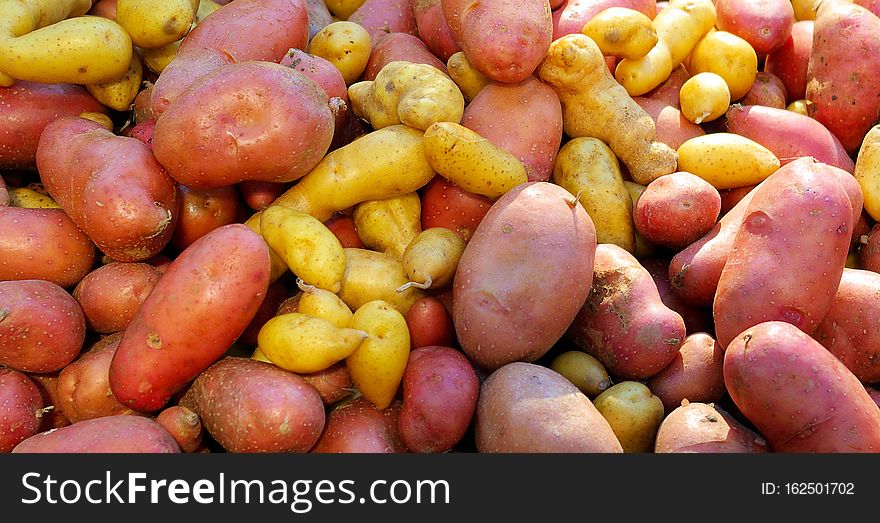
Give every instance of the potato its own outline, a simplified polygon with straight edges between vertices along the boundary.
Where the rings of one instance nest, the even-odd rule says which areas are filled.
[[[674,149],[678,149],[683,143],[692,138],[704,135],[705,131],[698,125],[688,120],[678,108],[680,104],[678,91],[676,93],[674,105],[658,99],[639,97],[633,97],[636,102],[654,121],[656,129],[655,140],[665,144]]]
[[[678,353],[670,364],[657,374],[648,379],[646,384],[653,394],[661,400],[667,413],[671,412],[682,404],[683,399],[690,402],[711,403],[720,401],[725,393],[722,371],[724,352],[710,335],[703,332],[699,332],[690,335],[684,340]]]
[[[603,365],[594,357],[581,351],[568,351],[557,355],[549,367],[563,376],[573,384],[589,398],[593,399],[611,386],[612,381]]]
[[[346,84],[352,84],[359,78],[365,69],[370,58],[372,44],[370,35],[366,29],[357,23],[344,21],[339,21],[330,24],[319,31],[309,42],[308,53],[325,59],[331,62],[342,74]]]
[[[410,0],[410,6],[416,21],[418,36],[428,49],[442,61],[448,61],[453,54],[461,51],[443,13],[441,0]]]
[[[85,321],[82,310],[76,300],[62,288],[51,282],[39,280],[22,280],[18,281],[0,281],[0,321],[0,364],[19,371],[45,373],[61,369],[74,360],[82,348],[85,336]]]
[[[143,74],[143,65],[139,54],[136,50],[132,52],[128,69],[122,77],[107,82],[90,84],[85,87],[96,99],[104,105],[116,111],[128,111],[142,86]],[[112,130],[112,122],[107,122],[111,124],[108,130]],[[96,113],[103,116],[104,112]]]
[[[258,337],[258,348],[273,364],[284,370],[302,374],[322,371],[350,356],[367,336],[366,332],[339,327],[327,320],[298,312],[274,316],[260,330]]]
[[[326,426],[319,440],[311,451],[315,453],[403,453],[407,451],[398,433],[395,411],[400,411],[395,405],[381,411],[363,397],[359,397],[354,400],[337,405],[327,416]]]
[[[179,189],[180,195],[180,203],[177,223],[171,238],[170,243],[176,250],[181,251],[198,239],[214,229],[237,221],[243,207],[238,191],[232,186],[204,190],[196,189],[181,185]]]
[[[434,55],[418,37],[405,33],[392,33],[382,38],[381,42],[373,48],[361,79],[366,80],[375,80],[380,71],[387,65],[395,61],[403,61],[431,66],[446,74],[448,69],[445,64]]]
[[[435,345],[444,346],[453,346],[456,342],[456,338],[452,318],[444,305],[438,298],[427,296],[416,301],[404,316],[410,333],[411,347],[415,349],[422,347]]]
[[[853,170],[855,177],[858,181],[863,193],[865,210],[875,221],[880,215],[880,125],[871,128],[866,135],[858,154],[855,166]]]
[[[195,22],[200,0],[166,0],[162,1],[128,0],[119,0],[117,5],[116,20],[130,35],[134,44],[139,47],[146,48],[159,48],[181,39],[190,29],[191,25]]]
[[[416,21],[408,0],[366,0],[356,11],[349,16],[347,20],[363,26],[369,33],[374,47],[381,42],[383,38],[394,33],[406,33],[416,36],[418,32]]]
[[[796,21],[792,27],[790,35],[781,47],[767,56],[765,60],[764,71],[778,76],[784,85],[788,100],[804,99],[806,90],[808,65],[813,43],[814,21]]]
[[[15,370],[0,367],[0,453],[8,453],[22,441],[34,435],[39,431],[44,403],[39,390],[34,382],[26,375]]]
[[[694,75],[683,84],[680,93],[681,112],[688,120],[696,124],[712,121],[725,114],[730,104],[731,95],[725,80],[720,76],[711,72],[702,72]]]
[[[297,312],[327,321],[341,329],[347,327],[353,314],[346,304],[335,294],[326,290],[304,284],[301,280],[296,280],[301,292],[298,296],[298,301],[296,305],[296,310],[290,312]],[[289,313],[279,311],[277,316]]]
[[[288,291],[286,287],[283,283],[277,281],[271,283],[268,287],[263,300],[254,317],[237,340],[238,343],[250,346],[256,346],[258,342],[258,334],[263,325],[270,319],[277,315],[278,308],[288,297]]]
[[[44,406],[40,414],[40,420],[38,432],[44,432],[52,429],[59,428],[70,425],[71,423],[64,414],[60,406],[61,400],[57,392],[57,386],[59,372],[39,374],[33,373],[26,374],[37,387],[40,393]]]
[[[108,374],[111,362],[122,337],[122,333],[117,333],[94,345],[79,358],[62,369],[58,377],[57,390],[60,405],[58,406],[73,424],[84,420],[107,416],[137,414],[119,402],[113,395],[109,385]]]
[[[726,412],[715,405],[695,402],[682,405],[668,414],[661,424],[657,433],[654,452],[662,453],[764,453],[769,451],[765,440],[758,434],[744,426]]]
[[[475,440],[478,451],[484,453],[622,453],[622,447],[610,426],[586,396],[559,374],[544,367],[528,363],[514,362],[497,369],[481,385],[475,416]]]
[[[441,176],[436,176],[426,187],[422,195],[422,228],[427,229],[437,227],[447,228],[457,233],[465,243],[469,242],[474,232],[491,207],[493,202],[487,198],[473,193],[467,192]]]
[[[656,1],[638,0],[568,0],[561,8],[553,12],[554,27],[553,38],[555,40],[567,34],[580,33],[585,24],[601,12],[612,7],[621,7],[636,10],[653,19],[657,11]]]
[[[680,315],[684,321],[687,333],[714,332],[714,327],[710,309],[689,304],[679,297],[676,293],[669,279],[670,260],[662,258],[646,258],[639,258],[640,264],[648,271],[657,287],[661,300],[666,306]]]
[[[360,239],[352,217],[341,213],[336,213],[323,223],[332,231],[344,248],[366,248]]]
[[[365,0],[324,0],[329,11],[337,18],[344,20],[348,18],[363,4]]]
[[[753,47],[758,56],[764,56],[778,49],[784,45],[791,32],[794,21],[794,12],[791,1],[785,0],[766,0],[744,3],[731,0],[717,0],[716,5],[716,11],[717,15],[716,26],[720,31],[728,31],[742,38]]]
[[[723,371],[726,387],[737,407],[756,427],[775,452],[876,452],[880,445],[880,411],[856,377],[824,347],[793,325],[778,320],[758,324],[737,335],[726,349]]]
[[[514,361],[533,361],[545,354],[561,337],[588,295],[592,278],[591,263],[596,246],[595,228],[587,212],[565,189],[547,182],[530,182],[519,186],[506,194],[493,205],[464,250],[453,285],[453,317],[456,331],[463,350],[475,363],[489,370]],[[537,286],[565,291],[553,294],[534,292]]]
[[[156,284],[160,277],[159,271],[147,263],[130,263],[112,262],[96,269],[85,276],[74,289],[72,293],[81,306],[89,329],[99,333],[107,334],[122,331],[126,328]]]
[[[617,7],[611,7],[595,15],[583,27],[581,31],[595,41],[604,54],[634,60],[645,56],[657,43],[659,38],[650,18],[641,12],[632,9]]]
[[[472,65],[463,51],[459,51],[450,56],[446,64],[447,73],[459,87],[463,94],[466,102],[469,103],[478,95],[481,90],[492,82],[489,78],[484,75]]]
[[[203,428],[200,420],[197,414],[191,410],[185,407],[175,405],[164,409],[156,418],[156,422],[163,426],[172,436],[181,448],[182,452],[196,452],[202,444]]]
[[[253,318],[261,303],[269,283],[269,265],[268,248],[261,238],[243,225],[232,224],[214,230],[196,241],[173,261],[129,325],[113,359],[110,369],[110,385],[114,395],[125,405],[140,411],[157,411],[167,403],[171,396],[224,354]]]
[[[644,95],[643,97],[670,105],[677,109],[680,109],[680,90],[684,83],[690,78],[690,74],[683,64],[673,68],[668,78],[659,85]],[[639,97],[633,97],[638,100]]]
[[[742,98],[749,92],[756,78],[758,63],[756,52],[747,41],[732,33],[724,31],[715,31],[707,34],[694,47],[690,55],[688,69],[693,74],[698,74],[704,72],[713,72],[722,77],[728,85],[731,101],[736,101]]]
[[[648,387],[639,382],[625,381],[608,388],[592,401],[595,407],[608,422],[620,442],[625,453],[642,453],[651,451],[654,447],[654,442],[657,430],[664,417],[664,408],[660,399],[652,394]]]
[[[448,229],[438,227],[423,231],[411,241],[404,252],[401,260],[405,274],[409,281],[404,287],[413,286],[419,288],[441,288],[449,286],[452,282],[465,247],[464,241],[454,232]]]
[[[180,447],[171,435],[158,423],[151,419],[139,416],[107,416],[83,421],[52,431],[37,434],[23,441],[13,449],[13,453],[146,453],[154,454],[179,453]]]
[[[316,389],[325,406],[332,406],[351,396],[355,389],[352,382],[350,374],[344,362],[340,362],[324,370],[314,373],[300,375],[307,383]]]
[[[830,308],[845,264],[854,222],[852,205],[845,189],[828,171],[834,169],[809,158],[802,158],[786,165],[755,190],[733,244],[731,253],[722,271],[713,305],[717,339],[721,347],[725,347],[743,330],[766,321],[786,321],[810,335]],[[785,271],[785,277],[774,270],[783,267]]]
[[[352,215],[357,233],[365,246],[373,250],[391,255],[400,260],[407,246],[421,231],[421,203],[417,193],[413,192],[406,194],[378,200],[372,200],[359,203],[354,208]]]
[[[709,183],[695,175],[685,172],[678,172],[658,178],[649,184],[639,199],[632,214],[636,229],[649,241],[656,244],[678,249],[685,247],[704,236],[717,222],[721,207],[721,198],[717,190]]]
[[[29,209],[13,207],[0,207],[0,280],[23,280],[34,279],[45,280],[66,288],[73,287],[89,272],[95,260],[95,246],[90,240],[61,209]]]
[[[757,105],[782,109],[786,108],[788,99],[784,84],[778,77],[770,73],[758,71],[754,84],[746,95],[740,102],[743,105]]]
[[[404,315],[416,301],[424,296],[424,292],[411,286],[399,292],[400,287],[408,283],[401,261],[392,255],[364,249],[345,248],[346,270],[342,288],[338,294],[344,303],[354,310],[371,301],[380,300],[386,301]]]
[[[754,141],[736,134],[719,132],[691,139],[682,144],[678,150],[678,170],[694,174],[707,181],[719,190],[754,185],[764,180],[780,167],[780,161],[769,149]]]

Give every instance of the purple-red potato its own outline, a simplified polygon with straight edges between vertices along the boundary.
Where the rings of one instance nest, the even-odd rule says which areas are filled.
[[[402,382],[403,392],[403,404],[398,421],[399,433],[404,444],[413,452],[445,452],[458,443],[467,431],[475,410],[480,387],[479,379],[468,359],[460,352],[449,347],[439,346],[426,346],[413,350],[410,354]]]
[[[325,425],[324,405],[316,390],[297,375],[280,369],[272,365],[247,358],[227,357],[215,363],[199,375],[178,403],[197,413],[206,431],[228,451],[243,453],[270,452],[307,452],[315,445]]]
[[[74,287],[91,269],[96,257],[94,244],[61,209],[36,209],[12,207],[0,207],[0,280],[21,280],[36,279],[48,281],[66,288]]]
[[[179,185],[180,201],[177,224],[170,241],[171,245],[178,251],[182,251],[188,246],[209,232],[222,226],[236,222],[242,209],[242,205],[238,192],[234,186],[228,186],[210,189],[194,189],[184,185]]]
[[[880,274],[868,270],[844,269],[842,277],[831,307],[812,336],[835,356],[863,383],[880,383],[880,333],[875,327],[880,321]]]
[[[521,0],[515,3],[504,0],[485,0],[478,2],[467,0],[441,0],[443,14],[456,40],[472,65],[490,79],[500,82],[511,83],[521,82],[529,77],[545,57],[553,37],[553,25],[549,3],[545,0]]]
[[[721,208],[721,215],[724,216],[748,194],[757,186],[754,185],[752,186],[747,186],[719,191],[721,198],[722,205]]]
[[[394,405],[382,411],[377,410],[374,405],[361,396],[356,399],[339,405],[328,414],[324,432],[312,450],[315,453],[403,453],[407,450],[400,440],[396,422],[392,423],[393,418],[385,413],[399,408]]]
[[[655,443],[655,453],[768,453],[766,441],[758,434],[743,425],[719,407],[703,403],[690,403],[677,407],[668,414],[659,427]]]
[[[0,364],[24,372],[49,373],[61,369],[75,359],[82,349],[85,337],[85,321],[81,307],[73,297],[55,283],[39,280],[20,280],[16,281],[0,281],[0,351]]]
[[[74,289],[72,293],[81,306],[89,329],[99,333],[105,334],[124,331],[161,276],[157,269],[147,263],[134,263],[112,262],[98,268],[86,275]]]
[[[87,14],[107,18],[116,21],[117,0],[97,0]]]
[[[257,335],[264,324],[270,319],[275,316],[280,305],[287,299],[288,295],[286,287],[281,282],[277,281],[270,284],[266,291],[265,296],[256,313],[251,321],[239,337],[238,341],[248,345],[257,346]]]
[[[674,291],[669,279],[669,260],[651,258],[639,260],[641,265],[650,273],[658,290],[662,303],[680,315],[684,321],[687,333],[714,332],[711,312],[708,308],[691,305],[682,300]]]
[[[770,73],[759,71],[751,88],[743,99],[738,102],[742,105],[757,105],[782,109],[786,109],[787,105],[787,95],[785,90],[785,86],[777,76]]]
[[[199,449],[202,443],[203,429],[199,416],[194,412],[186,407],[175,405],[165,409],[156,417],[155,421],[164,427],[172,436],[178,444],[183,452],[192,453]]]
[[[358,234],[353,218],[347,215],[336,213],[323,224],[336,236],[343,248],[365,248],[365,247]]]
[[[441,0],[410,0],[410,5],[416,21],[419,37],[435,56],[439,57],[445,64],[454,53],[461,50],[443,14]]]
[[[127,131],[126,136],[137,139],[147,145],[152,152],[152,143],[155,126],[155,120],[147,120],[137,124],[129,130]]]
[[[333,137],[335,117],[329,107],[327,94],[312,80],[291,68],[266,62],[247,62],[227,65],[205,76],[175,100],[157,121],[154,134],[153,149],[156,158],[176,181],[189,187],[204,189],[221,187],[247,180],[286,182],[298,179],[312,169],[328,150]]]
[[[532,77],[516,84],[491,83],[484,87],[465,109],[461,123],[503,150],[517,157],[525,166],[529,181],[545,181],[550,178],[555,160],[562,141],[562,110],[559,98],[553,89],[536,78]]]
[[[644,97],[654,100],[661,101],[680,110],[680,91],[682,86],[691,76],[683,64],[676,67],[665,81],[645,95]]]
[[[805,98],[808,66],[813,43],[814,21],[810,20],[794,22],[789,38],[788,38],[782,47],[771,53],[765,58],[764,70],[779,77],[785,87],[789,100],[799,100]]]
[[[341,134],[349,119],[349,101],[346,82],[340,70],[327,60],[318,56],[309,54],[299,49],[290,49],[279,63],[300,72],[309,78],[325,91],[330,100],[330,105],[335,117],[335,131],[334,136]],[[239,186],[243,188],[251,184],[262,185],[255,182],[250,182]],[[247,191],[242,190],[250,206],[252,204],[247,199]],[[339,103],[332,98],[338,98],[344,103]]]
[[[28,375],[39,390],[44,406],[40,416],[40,423],[38,432],[44,432],[53,429],[69,425],[72,423],[65,416],[61,407],[61,400],[57,391],[58,378],[59,372],[43,374],[36,374],[32,373]]]
[[[715,0],[717,30],[730,32],[744,39],[752,46],[759,57],[765,56],[783,46],[791,32],[794,21],[794,11],[790,0],[751,0],[747,2],[736,0]]]
[[[880,75],[876,74],[877,58],[880,54],[880,18],[861,6],[844,2],[826,1],[819,4],[815,21],[812,47],[807,74],[806,98],[815,104],[816,112],[814,117],[838,137],[846,151],[852,154],[858,150],[867,132],[877,121],[880,116]]]
[[[650,183],[639,198],[633,213],[634,223],[639,233],[652,243],[680,250],[702,237],[717,223],[721,207],[721,197],[717,190],[702,178],[686,172],[676,172],[659,178]]]
[[[171,102],[201,77],[224,65],[249,61],[262,61],[279,62],[290,48],[306,49],[309,33],[308,13],[304,0],[238,0],[231,5],[219,9],[197,25],[182,41],[174,60],[165,68],[152,89],[151,99],[156,118],[163,113]]]
[[[642,97],[633,97],[637,104],[650,115],[654,121],[656,130],[655,140],[659,142],[664,143],[673,149],[678,149],[682,143],[692,138],[704,135],[705,131],[698,125],[690,121],[675,107],[661,100]]]
[[[48,124],[41,136],[37,150],[37,166],[46,189],[53,198],[98,247],[101,251],[117,261],[142,261],[159,253],[171,239],[177,220],[179,197],[177,186],[154,157],[148,146],[139,140],[115,135],[95,122],[77,117],[65,117]]]
[[[107,416],[83,421],[52,431],[37,434],[23,441],[13,449],[14,453],[180,453],[180,447],[171,435],[160,424],[149,418],[138,416]]]
[[[854,169],[854,163],[838,139],[824,126],[813,118],[788,110],[763,106],[747,105],[735,105],[726,112],[726,126],[728,131],[756,141],[774,153],[783,165],[795,159],[806,156],[812,156],[817,160],[852,173]]]
[[[37,386],[28,376],[15,370],[0,367],[0,453],[8,453],[22,441],[34,435],[39,431],[41,423],[41,416],[44,405],[43,399]]]
[[[878,452],[880,448],[880,411],[857,378],[832,354],[802,331],[787,322],[772,321],[761,323],[737,335],[726,349],[723,370],[726,387],[736,406],[767,440],[775,452],[812,452],[821,453],[844,452]]]
[[[567,331],[567,337],[583,350],[597,358],[611,374],[627,379],[645,379],[659,372],[673,360],[686,336],[686,329],[682,317],[663,303],[656,285],[650,274],[630,253],[613,244],[600,244],[596,249],[592,288],[586,301]]]
[[[429,296],[420,299],[414,303],[406,313],[405,318],[409,329],[411,346],[414,349],[422,347],[437,345],[442,346],[453,346],[456,342],[456,338],[452,318],[445,306],[437,297]]]
[[[869,10],[876,15],[880,17],[880,0],[854,0],[852,3],[862,6]]]
[[[641,12],[653,20],[656,10],[656,0],[569,0],[566,4],[553,12],[553,41],[568,34],[580,33],[584,25],[595,16],[606,9],[613,7],[622,7],[636,10]]]
[[[323,28],[334,21],[333,17],[323,0],[306,0],[306,5],[308,14],[309,32],[309,40]]]
[[[264,298],[269,282],[269,250],[262,238],[245,225],[232,224],[214,230],[198,240],[185,250],[172,262],[127,328],[113,359],[109,375],[112,393],[125,405],[135,410],[149,412],[160,410],[173,395],[223,355],[252,320]]]
[[[122,337],[121,332],[106,338],[82,354],[80,358],[68,365],[60,372],[57,385],[57,393],[59,397],[59,407],[72,424],[83,420],[109,416],[135,414],[132,410],[121,404],[113,395],[109,386],[108,373],[113,356]]]
[[[475,440],[478,451],[484,453],[623,453],[621,445],[609,424],[588,398],[563,376],[545,367],[528,363],[516,362],[504,366],[492,373],[481,385],[475,416]]]
[[[721,273],[713,305],[717,339],[721,347],[726,347],[734,337],[749,327],[768,321],[786,321],[810,335],[830,308],[846,262],[854,221],[850,199],[845,189],[829,171],[831,167],[803,157],[779,169],[755,189],[741,226],[736,235],[729,258]]]
[[[453,321],[459,342],[465,353],[478,365],[490,370],[515,361],[533,361],[544,355],[563,335],[590,292],[596,239],[594,223],[578,201],[563,188],[547,182],[532,182],[522,184],[503,195],[490,209],[464,250],[453,283]],[[538,289],[558,289],[554,293],[538,292]]]
[[[441,176],[437,176],[426,185],[422,197],[422,210],[421,221],[423,230],[434,227],[444,227],[454,231],[467,243],[493,204],[492,200],[480,195],[466,191]]]
[[[372,43],[374,47],[390,34],[397,33],[406,33],[414,36],[418,35],[417,23],[412,9],[411,9],[409,0],[366,0],[347,20],[358,24],[365,28],[370,35]]]
[[[47,84],[19,81],[12,86],[0,88],[0,169],[33,167],[39,138],[45,127],[52,121],[63,116],[76,116],[84,112],[108,113],[108,109],[101,104],[82,86],[67,84]]]
[[[325,405],[330,406],[335,404],[351,395],[354,389],[353,383],[349,372],[344,362],[340,362],[322,371],[314,373],[300,375],[307,383],[316,389],[321,399]]]
[[[418,37],[405,33],[392,33],[382,39],[380,43],[374,46],[368,62],[362,76],[362,80],[375,80],[376,76],[383,67],[392,61],[404,61],[429,65],[434,67],[446,74],[447,70],[446,64],[437,58]]]
[[[865,236],[864,238],[858,238],[861,245],[859,249],[859,261],[862,269],[880,273],[880,224],[875,224]]]
[[[678,353],[669,365],[649,379],[646,384],[653,394],[660,398],[667,413],[671,412],[682,404],[683,399],[691,402],[714,403],[720,401],[726,392],[722,372],[724,352],[709,334],[699,332],[690,335],[684,340]]]
[[[259,181],[252,181],[244,181],[238,184],[239,191],[244,201],[248,208],[254,211],[260,211],[264,210],[273,202],[291,187],[291,183],[283,183]]]

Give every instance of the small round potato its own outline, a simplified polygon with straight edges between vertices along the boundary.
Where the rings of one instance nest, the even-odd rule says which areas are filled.
[[[568,351],[557,356],[551,364],[550,368],[561,374],[573,384],[590,399],[594,399],[613,384],[607,371],[598,359],[581,351]]]
[[[352,84],[361,76],[370,58],[372,46],[370,35],[361,25],[351,22],[341,21],[332,23],[325,27],[314,36],[309,45],[308,52],[329,61],[339,69],[348,85]]]
[[[758,63],[756,52],[747,41],[731,33],[723,31],[714,31],[705,36],[694,48],[690,56],[690,64],[689,71],[693,74],[698,74],[704,72],[713,72],[724,78],[729,88],[732,101],[736,101],[744,97],[751,88],[757,75]]]
[[[638,382],[626,381],[611,387],[597,397],[593,402],[597,409],[608,422],[621,444],[625,453],[635,453],[650,452],[653,448],[657,431],[664,417],[664,408],[660,399],[652,394],[648,387]]]
[[[726,82],[721,76],[712,72],[703,72],[696,75],[687,80],[681,88],[680,95],[681,112],[688,120],[696,124],[712,121],[726,113],[730,103],[730,92]]]

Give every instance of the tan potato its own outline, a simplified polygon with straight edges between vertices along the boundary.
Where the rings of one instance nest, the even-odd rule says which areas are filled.
[[[330,24],[319,31],[311,40],[308,47],[308,53],[325,59],[332,63],[342,74],[346,84],[350,85],[356,81],[364,71],[370,58],[372,43],[369,32],[360,25],[352,22],[339,21]]]
[[[589,398],[593,399],[611,386],[612,381],[607,371],[598,359],[581,351],[569,351],[561,354],[552,361],[550,368],[559,373],[567,379]]]
[[[620,442],[625,453],[641,453],[648,452],[653,449],[657,431],[664,417],[664,407],[659,398],[653,395],[648,387],[638,382],[626,381],[610,387],[593,400],[594,405],[600,413],[608,422]]]

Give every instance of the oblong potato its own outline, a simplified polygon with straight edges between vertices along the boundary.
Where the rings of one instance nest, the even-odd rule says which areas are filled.
[[[400,291],[401,287],[409,282],[404,272],[401,260],[393,255],[357,248],[345,248],[346,270],[342,287],[338,294],[342,301],[352,309],[356,310],[370,301],[381,300],[391,304],[402,314],[406,314],[412,305],[425,295],[423,291],[411,286]]]
[[[718,190],[729,189],[758,184],[780,167],[780,161],[771,151],[754,141],[739,135],[720,132],[693,138],[683,143],[678,150],[678,169],[697,175],[710,183]]]
[[[130,263],[112,262],[98,268],[86,275],[74,289],[72,294],[81,305],[88,327],[96,332],[107,334],[125,330],[141,305],[150,293],[161,276],[159,271],[154,267],[146,263]]]
[[[715,405],[695,402],[682,405],[668,414],[658,429],[655,445],[654,453],[764,453],[769,451],[765,440],[758,434],[744,426],[726,412]]]
[[[14,453],[180,453],[180,447],[171,435],[157,422],[149,418],[138,416],[107,416],[83,421],[54,430],[37,434],[23,441],[11,451]]]

